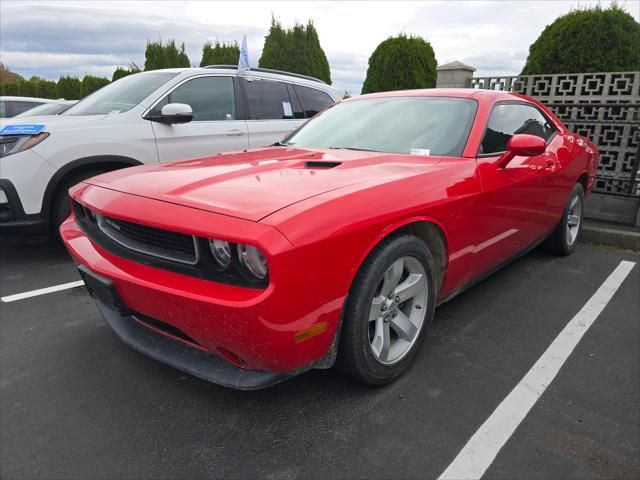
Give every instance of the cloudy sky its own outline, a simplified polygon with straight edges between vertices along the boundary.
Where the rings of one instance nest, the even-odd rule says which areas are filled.
[[[476,67],[479,75],[518,74],[524,64],[529,46],[544,28],[558,16],[575,8],[589,6],[596,3],[588,0],[514,1],[395,1],[355,2],[279,1],[248,2],[93,1],[89,2],[2,0],[0,4],[0,61],[25,77],[36,75],[51,79],[64,75],[82,76],[92,74],[110,77],[115,68],[133,61],[142,66],[144,62],[144,48],[147,40],[175,38],[178,43],[184,42],[192,65],[199,65],[203,43],[208,40],[240,41],[246,33],[252,66],[257,64],[272,14],[286,26],[312,19],[317,27],[322,45],[329,59],[334,85],[353,94],[359,93],[366,73],[368,57],[379,43],[389,36],[401,33],[420,35],[432,43],[439,64],[460,60]],[[622,0],[620,4],[640,22],[640,0]],[[603,0],[601,4],[606,7],[610,2]]]

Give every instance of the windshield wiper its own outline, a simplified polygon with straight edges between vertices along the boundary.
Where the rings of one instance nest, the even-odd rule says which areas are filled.
[[[283,143],[279,141],[277,141],[270,145],[271,146],[290,146],[287,144]]]
[[[347,150],[360,151],[377,152],[382,153],[386,153],[378,150],[363,148],[349,147],[343,146],[330,146],[329,149]]]

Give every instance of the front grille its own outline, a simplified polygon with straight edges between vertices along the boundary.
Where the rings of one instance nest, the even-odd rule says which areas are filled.
[[[239,262],[232,263],[228,269],[222,271],[213,258],[209,247],[208,238],[179,233],[105,216],[73,200],[72,204],[77,224],[93,242],[114,255],[146,265],[182,274],[228,284],[253,288],[265,288],[268,284],[268,278],[259,281],[240,268]]]
[[[113,240],[126,248],[156,257],[193,265],[197,263],[197,250],[195,240],[193,236],[155,228],[99,215],[96,215],[99,229]]]
[[[156,228],[104,216],[74,201],[73,206],[76,217],[87,233],[94,236],[97,230],[124,249],[161,259],[194,266],[198,260],[196,241],[193,236]]]

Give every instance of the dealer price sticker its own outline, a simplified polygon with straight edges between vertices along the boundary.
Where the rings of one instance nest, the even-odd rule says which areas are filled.
[[[3,126],[0,130],[0,135],[37,135],[44,129],[45,125],[43,124],[22,124],[20,125],[7,125]]]

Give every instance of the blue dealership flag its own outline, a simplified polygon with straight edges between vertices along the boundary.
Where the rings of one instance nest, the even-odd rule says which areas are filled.
[[[243,74],[250,70],[249,58],[246,39],[246,33],[243,37],[243,39],[240,51],[238,66],[238,74]]]

